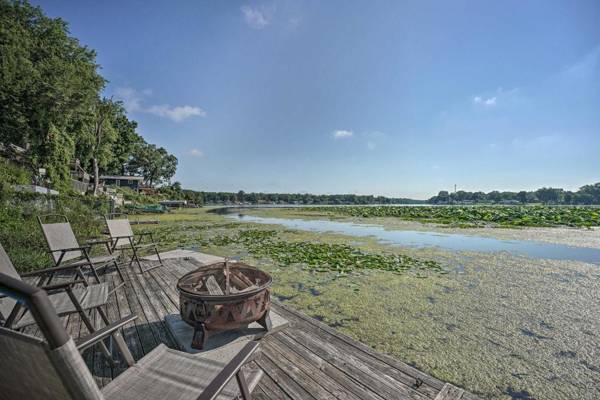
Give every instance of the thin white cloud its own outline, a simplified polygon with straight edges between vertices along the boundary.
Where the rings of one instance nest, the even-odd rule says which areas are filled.
[[[375,142],[371,141],[367,141],[367,149],[369,150],[373,150],[377,147],[376,146]]]
[[[170,119],[175,122],[180,122],[191,117],[202,117],[206,116],[206,112],[199,107],[187,105],[180,106],[160,105],[155,105],[145,106],[143,101],[152,95],[152,91],[149,89],[138,91],[130,87],[118,87],[115,91],[115,97],[122,101],[126,110],[131,113],[146,113]]]
[[[196,148],[192,148],[187,154],[193,157],[203,157],[204,155],[204,153],[200,150]]]
[[[270,12],[262,8],[247,6],[242,6],[240,9],[248,26],[254,29],[262,29],[269,25],[271,21]]]
[[[348,130],[337,130],[333,132],[333,135],[334,139],[344,139],[349,138],[353,136],[353,132]]]
[[[493,97],[485,98],[480,96],[476,96],[474,97],[473,98],[473,103],[481,105],[488,107],[492,107],[496,105],[497,97]]]
[[[592,77],[594,73],[598,71],[598,65],[600,62],[600,44],[594,48],[577,62],[567,67],[562,74],[567,77],[572,78],[584,79]]]
[[[135,89],[128,87],[119,87],[114,91],[115,96],[123,102],[125,109],[129,112],[134,113],[142,110],[141,101],[142,103],[142,97]],[[144,93],[147,89],[143,91]]]
[[[202,117],[206,116],[206,112],[200,108],[188,105],[172,107],[168,105],[155,105],[150,107],[145,110],[148,113],[162,117],[168,118],[176,122],[180,122],[186,119],[194,116],[198,116]]]

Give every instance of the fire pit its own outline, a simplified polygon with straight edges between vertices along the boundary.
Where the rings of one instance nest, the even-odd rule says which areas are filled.
[[[202,267],[183,276],[178,282],[177,286],[180,296],[180,313],[182,320],[194,328],[192,348],[202,350],[207,338],[212,334],[219,331],[238,329],[246,327],[251,323],[256,322],[268,331],[272,329],[269,315],[270,305],[270,288],[272,281],[270,275],[252,266],[241,263],[230,263],[226,261]]]

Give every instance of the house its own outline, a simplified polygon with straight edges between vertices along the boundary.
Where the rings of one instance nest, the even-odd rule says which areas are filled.
[[[140,176],[120,176],[113,175],[109,176],[100,176],[99,181],[106,186],[110,186],[127,187],[133,190],[138,191],[143,182],[144,178]]]

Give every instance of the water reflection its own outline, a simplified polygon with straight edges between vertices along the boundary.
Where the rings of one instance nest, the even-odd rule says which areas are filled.
[[[371,236],[375,237],[382,243],[405,246],[418,247],[438,247],[458,251],[495,252],[504,251],[536,258],[580,261],[600,265],[600,249],[579,247],[523,240],[503,240],[485,237],[457,234],[447,234],[436,232],[430,232],[403,230],[387,230],[381,226],[322,220],[310,220],[262,217],[240,214],[227,216],[238,221],[266,224],[278,224],[293,229],[317,232],[332,232],[362,237]]]

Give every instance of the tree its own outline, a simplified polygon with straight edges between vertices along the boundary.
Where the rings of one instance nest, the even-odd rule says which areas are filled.
[[[31,6],[28,2],[0,0],[0,141],[16,144],[29,149],[35,166],[46,168],[55,186],[68,179],[68,166],[75,155],[75,139],[85,128],[90,108],[106,82],[98,73],[94,51],[80,45],[77,39],[69,36],[66,22],[58,18],[54,19],[46,17],[39,7]]]
[[[521,191],[519,192],[518,192],[516,197],[518,201],[524,204],[525,203],[527,203],[527,192],[525,191]]]
[[[240,202],[244,202],[244,200],[245,192],[243,190],[239,190],[241,191],[238,191],[237,196],[237,201]]]
[[[176,157],[170,154],[162,147],[157,148],[154,144],[141,143],[137,145],[134,150],[133,155],[128,167],[129,172],[135,172],[144,177],[144,183],[150,186],[167,182],[175,175],[178,161]]]
[[[92,123],[90,127],[90,146],[89,150],[94,176],[93,194],[97,196],[98,184],[99,186],[100,167],[104,168],[113,156],[112,150],[112,146],[117,137],[113,124],[118,113],[122,112],[122,105],[109,99],[104,98],[97,100],[92,109]]]
[[[564,194],[563,189],[551,188],[544,188],[539,189],[535,192],[538,199],[542,202],[547,204],[552,203],[556,204],[561,203],[564,198]]]
[[[444,203],[448,203],[450,198],[449,195],[450,194],[446,191],[440,191],[437,196],[437,202]]]
[[[145,143],[145,140],[136,132],[137,126],[137,122],[129,120],[126,115],[123,106],[118,109],[112,125],[116,133],[116,139],[112,145],[112,156],[106,166],[105,171],[107,174],[120,175],[127,173],[128,167],[132,159],[134,151],[136,147]]]
[[[495,203],[499,202],[502,198],[501,193],[498,191],[493,191],[487,194],[487,199]]]

